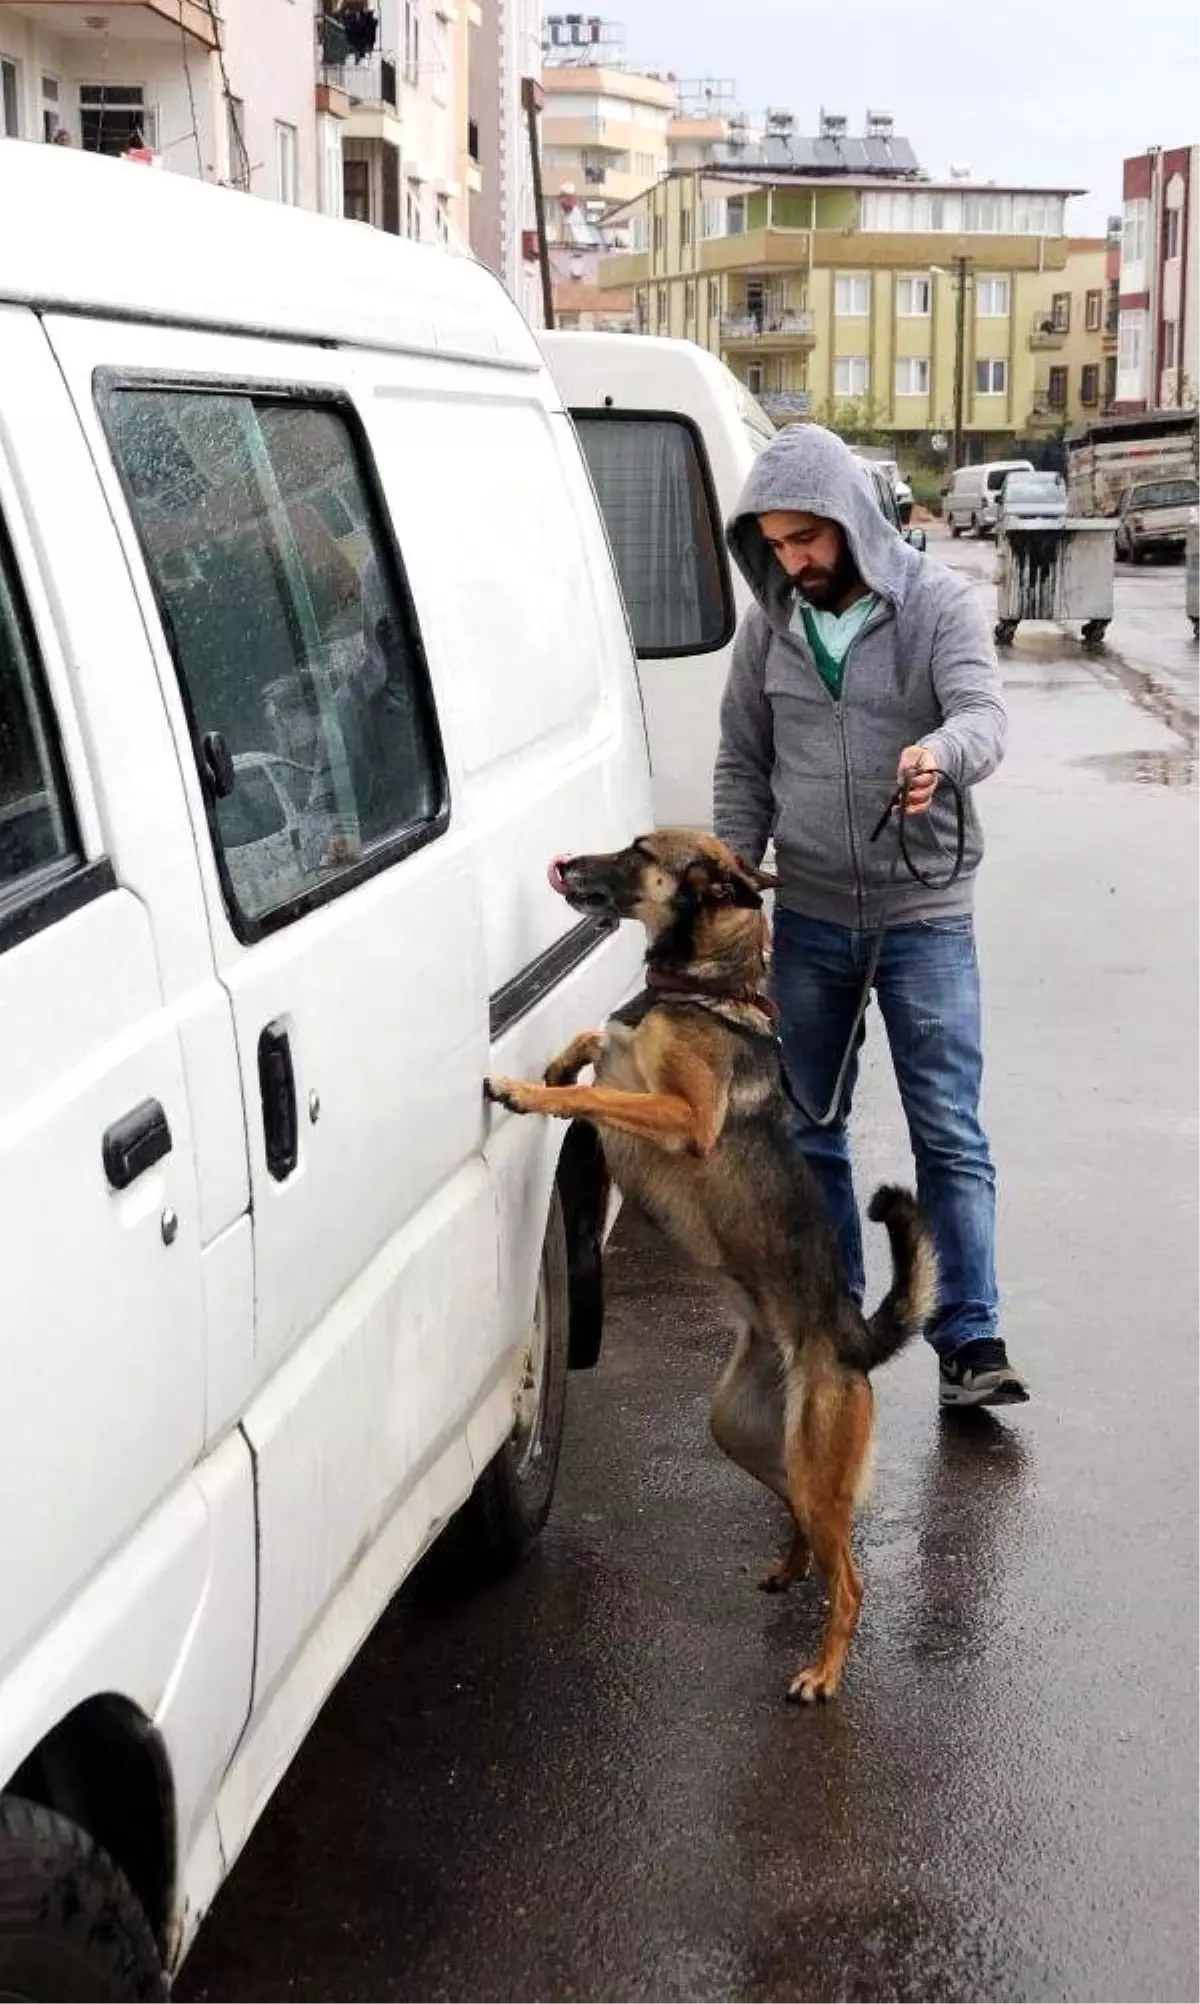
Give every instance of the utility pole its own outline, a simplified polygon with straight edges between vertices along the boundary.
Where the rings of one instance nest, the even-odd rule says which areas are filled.
[[[536,207],[537,241],[545,328],[552,331],[555,325],[553,295],[543,198],[538,122],[538,115],[544,102],[542,87],[536,78],[524,77],[521,81],[522,107],[526,115],[533,196]]]
[[[967,269],[967,257],[961,256],[955,260],[957,279],[954,374],[953,383],[953,437],[950,469],[952,473],[962,464],[962,446],[964,391]]]

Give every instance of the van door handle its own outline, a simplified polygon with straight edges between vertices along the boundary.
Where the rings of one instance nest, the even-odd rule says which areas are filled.
[[[269,1173],[277,1181],[285,1180],[296,1168],[298,1160],[298,1124],[294,1072],[290,1042],[286,1031],[268,1026],[261,1032],[258,1045],[258,1067],[262,1102],[266,1159]]]
[[[155,1099],[147,1099],[108,1127],[102,1138],[102,1157],[107,1178],[113,1189],[125,1189],[155,1163],[168,1154],[173,1146],[168,1119],[161,1103]]]

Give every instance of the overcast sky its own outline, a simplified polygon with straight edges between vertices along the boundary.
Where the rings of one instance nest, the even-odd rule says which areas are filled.
[[[889,109],[927,172],[942,176],[952,161],[969,164],[974,178],[1080,187],[1090,192],[1068,209],[1068,227],[1079,233],[1098,231],[1120,204],[1122,159],[1155,144],[1174,146],[1200,141],[1200,13],[1195,0],[1004,0],[990,7],[977,0],[678,0],[632,0],[604,7],[592,0],[605,19],[623,20],[630,66],[671,70],[683,79],[709,75],[734,78],[742,108],[759,115],[767,104],[787,106],[805,133],[816,132],[819,108],[845,113],[858,134],[866,107]]]

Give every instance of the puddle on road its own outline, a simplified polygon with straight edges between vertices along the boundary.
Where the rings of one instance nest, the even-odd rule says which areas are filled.
[[[1197,755],[1193,752],[1167,751],[1133,751],[1107,754],[1093,754],[1071,761],[1073,766],[1091,771],[1113,781],[1160,787],[1183,788],[1195,787],[1197,780]]]

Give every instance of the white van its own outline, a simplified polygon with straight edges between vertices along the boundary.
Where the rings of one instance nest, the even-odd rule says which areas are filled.
[[[0,141],[0,916],[0,1376],[4,1385],[0,1563],[0,1994],[158,1996],[330,1689],[420,1554],[474,1492],[455,1535],[496,1562],[525,1548],[545,1519],[557,1460],[567,1364],[596,1360],[605,1186],[594,1136],[486,1109],[480,1085],[490,1069],[535,1076],[552,1051],[631,992],[641,956],[634,934],[577,923],[545,881],[553,852],[614,846],[651,821],[645,734],[622,599],[580,446],[532,337],[496,281],[470,260],[128,163]]]
[[[1030,460],[1014,459],[958,468],[953,474],[945,496],[945,516],[953,537],[958,538],[967,530],[980,539],[996,530],[1003,483],[1010,472],[1032,472],[1034,468]]]
[[[724,364],[694,343],[665,338],[567,331],[539,335],[554,378],[577,426],[603,511],[633,630],[651,748],[655,818],[659,826],[709,826],[712,812],[712,777],[718,744],[719,707],[738,619],[751,601],[747,586],[729,560],[723,534],[755,456],[778,435],[769,417]]]

